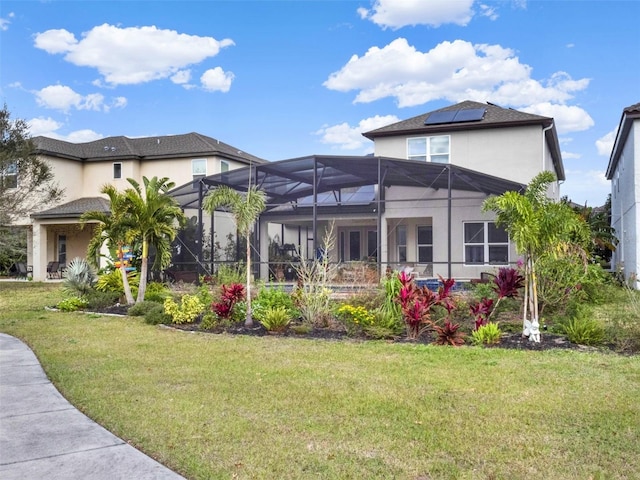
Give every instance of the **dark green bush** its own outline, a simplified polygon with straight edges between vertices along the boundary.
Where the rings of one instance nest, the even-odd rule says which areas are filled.
[[[144,319],[145,323],[153,325],[162,324],[172,324],[172,317],[164,312],[164,308],[163,305],[157,304],[152,308],[144,314]]]
[[[148,301],[147,300],[133,305],[128,309],[127,314],[130,316],[144,316],[151,310],[159,306],[163,305],[159,303],[154,301]]]
[[[87,301],[88,309],[98,309],[112,306],[116,304],[121,296],[116,292],[103,292],[96,290],[92,289],[87,292],[84,297]]]

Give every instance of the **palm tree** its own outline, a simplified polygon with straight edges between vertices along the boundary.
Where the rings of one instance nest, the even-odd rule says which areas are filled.
[[[123,246],[130,241],[131,224],[130,219],[126,214],[126,202],[125,195],[118,192],[113,185],[104,185],[100,192],[108,196],[110,201],[110,212],[92,211],[85,212],[80,219],[82,227],[88,222],[98,222],[88,248],[88,262],[97,269],[100,250],[105,242],[117,251],[119,262],[119,268],[122,278],[125,297],[128,304],[133,304],[134,300],[128,280],[123,255]]]
[[[171,243],[175,238],[177,233],[176,222],[181,226],[185,223],[185,216],[177,202],[171,197],[164,194],[176,185],[166,177],[161,178],[155,177],[150,179],[143,177],[144,191],[138,182],[131,178],[126,179],[132,187],[126,189],[124,193],[126,204],[124,208],[131,224],[133,235],[141,241],[142,247],[140,281],[136,303],[143,301],[146,290],[147,282],[149,247],[154,245],[156,252],[154,267],[161,269],[169,265],[171,258]]]
[[[256,186],[250,186],[248,190],[244,195],[227,186],[221,186],[208,193],[203,202],[203,207],[209,214],[221,207],[227,207],[230,211],[234,218],[239,234],[246,238],[246,254],[247,258],[246,279],[246,286],[247,306],[245,326],[249,327],[253,326],[253,322],[251,308],[251,298],[250,285],[251,281],[250,272],[251,272],[250,263],[251,254],[250,247],[250,234],[256,221],[261,213],[266,209],[266,197],[264,192],[259,190]]]
[[[532,179],[524,194],[512,191],[506,192],[499,196],[488,198],[483,205],[483,211],[496,211],[496,225],[503,225],[509,234],[510,239],[515,242],[516,250],[524,256],[525,290],[523,316],[523,331],[527,332],[527,322],[536,327],[539,325],[536,261],[543,254],[556,254],[568,248],[583,247],[589,243],[589,231],[585,221],[565,203],[553,201],[546,195],[550,184],[555,181],[555,175],[545,170]]]

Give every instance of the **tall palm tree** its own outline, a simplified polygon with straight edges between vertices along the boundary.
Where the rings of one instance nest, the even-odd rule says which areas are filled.
[[[539,322],[537,286],[536,260],[545,253],[555,254],[570,247],[583,247],[589,243],[589,232],[586,223],[566,203],[552,201],[547,195],[550,184],[555,181],[555,175],[545,170],[532,179],[524,194],[512,191],[506,192],[499,196],[488,198],[483,205],[483,211],[496,211],[496,225],[503,225],[509,234],[510,239],[515,243],[516,249],[524,258],[525,290],[523,316],[523,330],[527,330],[526,326],[528,321],[537,326]]]
[[[178,203],[171,197],[165,195],[175,184],[166,177],[161,178],[155,177],[150,179],[143,177],[143,189],[137,181],[131,178],[126,179],[132,187],[126,189],[124,193],[126,203],[125,207],[126,213],[132,226],[132,232],[142,245],[140,281],[136,303],[144,300],[147,282],[149,247],[153,245],[156,251],[154,266],[161,269],[169,265],[171,258],[171,242],[175,239],[177,232],[176,222],[182,227],[186,219]]]
[[[239,234],[246,238],[246,254],[247,258],[246,279],[246,286],[247,306],[245,326],[249,327],[253,326],[251,306],[251,279],[250,275],[251,269],[250,233],[252,232],[253,226],[260,215],[266,209],[266,197],[264,192],[260,190],[255,186],[250,186],[247,192],[242,194],[227,186],[221,186],[208,193],[203,202],[203,207],[209,214],[221,207],[227,207],[234,218]]]
[[[112,248],[117,251],[119,262],[119,268],[122,278],[125,297],[128,304],[133,304],[134,300],[129,283],[123,255],[123,246],[131,241],[130,233],[132,226],[129,218],[126,214],[126,202],[125,195],[117,191],[113,185],[104,185],[100,192],[108,196],[110,201],[110,212],[94,211],[85,212],[80,219],[83,227],[89,222],[98,222],[88,248],[88,262],[97,268],[100,250],[105,242]]]

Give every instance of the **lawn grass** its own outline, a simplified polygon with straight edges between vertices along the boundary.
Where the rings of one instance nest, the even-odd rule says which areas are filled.
[[[640,401],[640,357],[568,351],[520,351],[469,347],[453,348],[380,342],[320,341],[290,338],[254,337],[189,333],[144,324],[140,319],[44,311],[62,297],[58,285],[21,282],[0,284],[0,331],[19,337],[34,349],[51,380],[72,403],[108,429],[190,479],[234,478],[249,479],[351,478],[440,479],[617,479],[640,478]]]

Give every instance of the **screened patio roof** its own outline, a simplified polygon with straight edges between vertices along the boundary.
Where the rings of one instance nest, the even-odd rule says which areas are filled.
[[[172,190],[168,193],[177,200],[182,208],[199,208],[202,196],[210,189],[220,185],[226,185],[238,191],[246,191],[250,181],[267,194],[267,211],[289,203],[305,199],[305,204],[309,207],[309,197],[317,196],[318,203],[323,202],[318,195],[327,192],[334,192],[346,188],[370,185],[416,187],[477,192],[499,195],[507,191],[524,191],[525,185],[449,164],[430,163],[421,161],[369,156],[335,156],[316,155],[305,157],[253,165],[197,179]]]

